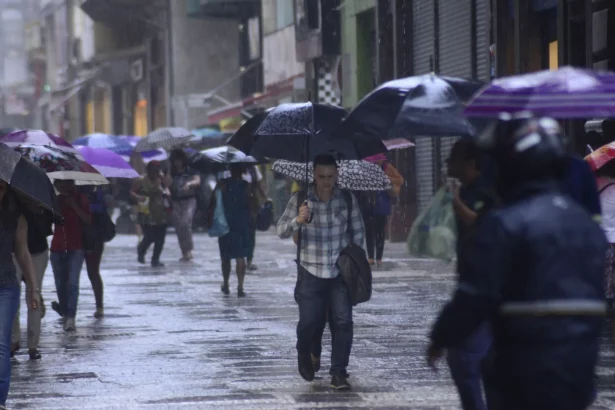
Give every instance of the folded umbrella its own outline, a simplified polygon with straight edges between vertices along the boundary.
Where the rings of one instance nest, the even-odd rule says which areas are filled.
[[[106,178],[91,165],[85,161],[81,155],[63,151],[55,147],[30,144],[23,144],[12,148],[19,153],[34,163],[47,173],[47,176],[52,179],[73,180],[79,185],[94,185],[107,184],[110,182]]]
[[[355,191],[380,191],[392,189],[392,185],[388,177],[379,165],[365,161],[359,160],[342,160],[338,162],[338,170],[339,174],[338,183],[340,188]],[[306,172],[304,163],[281,160],[273,162],[272,171],[302,182],[306,182]],[[307,173],[309,183],[313,182],[313,172]],[[309,171],[313,170],[313,163],[309,162]]]
[[[100,148],[108,150],[120,155],[130,155],[134,151],[134,147],[129,142],[126,138],[119,136],[99,133],[95,133],[77,139],[73,141],[73,145],[96,148]]]
[[[342,159],[359,159],[363,157],[387,151],[381,141],[360,140],[343,136],[339,132],[339,127],[347,112],[341,107],[308,102],[306,103],[296,103],[282,104],[270,111],[263,120],[254,133],[254,142],[251,148],[247,153],[256,158],[269,158],[282,159],[298,162],[307,162],[313,160],[317,155],[331,153]]]
[[[140,176],[121,156],[112,151],[103,148],[83,147],[77,147],[84,159],[106,178],[136,178]]]
[[[381,85],[362,99],[343,122],[341,129],[343,134],[369,140],[380,139],[385,140],[426,136],[440,137],[445,136],[472,136],[475,132],[473,125],[462,114],[464,103],[485,84],[472,80],[427,74],[394,80]]]
[[[512,114],[527,111],[531,112],[535,115],[557,118],[603,118],[615,116],[615,73],[568,67],[563,67],[558,70],[548,70],[526,74],[500,78],[493,81],[470,101],[464,112],[466,116],[489,118],[496,118],[503,113]]]
[[[3,144],[0,144],[0,179],[8,183],[17,194],[22,196],[56,215],[59,215],[59,209],[56,202],[56,197],[53,185],[48,177],[42,169],[13,149]]]
[[[155,150],[160,148],[169,149],[187,142],[194,137],[194,134],[190,131],[186,129],[178,127],[167,127],[158,129],[152,132],[138,142],[135,148],[136,152],[150,151]]]

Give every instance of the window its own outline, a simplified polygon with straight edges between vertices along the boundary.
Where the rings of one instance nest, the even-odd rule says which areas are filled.
[[[292,1],[288,0],[276,0],[276,28],[279,30],[293,24],[294,16],[294,5]]]
[[[20,11],[12,9],[4,9],[1,14],[2,26],[2,32],[5,46],[23,49],[24,43],[24,37],[25,33],[23,21],[23,16]]]

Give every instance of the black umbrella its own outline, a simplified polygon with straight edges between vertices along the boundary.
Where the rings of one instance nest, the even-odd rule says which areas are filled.
[[[481,82],[457,78],[437,76],[433,74],[429,74],[390,81],[382,85],[363,98],[347,117],[342,126],[343,132],[365,139],[380,139],[409,138],[421,136],[472,136],[476,131],[474,126],[462,114],[465,102],[485,84]]]
[[[259,113],[249,119],[227,140],[227,144],[245,153],[251,150],[255,140],[255,134],[257,130],[267,116],[271,109],[267,111]]]
[[[43,169],[40,168],[13,149],[3,144],[0,144],[0,179],[9,184],[13,191],[40,206],[55,214],[59,213],[56,201],[56,197],[53,185]]]
[[[207,173],[216,172],[227,167],[231,164],[237,163],[248,164],[255,164],[259,162],[256,159],[230,146],[222,146],[194,153],[188,157],[188,165],[202,173]]]
[[[257,158],[272,158],[305,163],[310,161],[320,154],[332,153],[343,159],[359,159],[386,151],[386,147],[379,141],[361,140],[344,136],[340,132],[339,126],[347,113],[345,109],[335,106],[308,102],[306,103],[296,103],[282,104],[270,111],[262,121],[254,133],[254,142],[251,148],[247,153]]]

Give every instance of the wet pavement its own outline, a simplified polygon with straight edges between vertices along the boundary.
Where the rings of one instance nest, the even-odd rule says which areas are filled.
[[[256,263],[260,269],[246,277],[246,298],[239,300],[234,292],[226,298],[220,291],[221,278],[216,241],[201,234],[195,237],[197,260],[192,264],[180,263],[176,237],[170,231],[163,257],[165,269],[137,265],[135,256],[136,236],[120,236],[108,245],[103,259],[103,279],[105,283],[106,316],[99,320],[93,318],[94,300],[87,276],[83,271],[76,333],[65,333],[55,312],[48,308],[44,321],[40,347],[43,357],[41,361],[29,362],[25,348],[20,351],[13,362],[13,380],[8,406],[15,409],[184,409],[459,409],[458,399],[444,365],[437,374],[426,367],[424,357],[427,332],[439,308],[450,295],[454,278],[451,264],[407,258],[403,244],[387,244],[384,269],[374,273],[374,293],[371,301],[355,309],[355,340],[349,369],[353,391],[344,393],[330,392],[328,375],[329,335],[325,332],[322,377],[311,383],[304,382],[296,372],[295,335],[297,309],[292,296],[296,271],[293,262],[295,248],[291,241],[281,241],[271,234],[259,234]],[[615,355],[610,344],[604,350],[598,372],[600,379],[600,396],[593,409],[615,409]],[[43,289],[47,306],[55,297],[52,274],[48,268]],[[25,315],[22,316],[22,347],[25,342]],[[230,285],[237,286],[233,276]]]

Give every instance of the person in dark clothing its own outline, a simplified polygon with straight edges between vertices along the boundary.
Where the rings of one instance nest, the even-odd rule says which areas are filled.
[[[458,347],[488,320],[493,329],[494,341],[491,385],[493,400],[489,408],[499,410],[586,410],[591,403],[594,393],[594,372],[605,310],[602,277],[607,242],[600,228],[583,208],[561,190],[561,182],[567,166],[567,156],[554,119],[521,118],[499,122],[493,137],[479,139],[492,153],[498,165],[496,188],[503,203],[479,220],[474,233],[465,246],[458,265],[460,280],[451,302],[445,306],[437,319],[430,336],[431,342],[427,352],[428,364],[433,367],[446,349]]]
[[[104,292],[104,287],[100,270],[100,267],[104,250],[104,242],[100,236],[93,235],[93,240],[89,243],[84,244],[85,250],[85,260],[88,276],[95,296],[96,310],[94,314],[95,319],[104,317],[104,302],[103,298]],[[101,187],[90,187],[82,193],[87,195],[90,206],[90,210],[93,220],[97,220],[98,215],[103,215],[108,212],[107,205],[104,193]]]
[[[479,218],[485,215],[497,203],[497,198],[490,185],[481,173],[482,164],[480,150],[473,141],[465,139],[456,142],[452,148],[450,157],[447,161],[449,177],[456,178],[461,184],[461,188],[456,185],[452,188],[454,192],[453,206],[456,218],[458,235],[457,244],[457,260],[463,258],[464,249]],[[447,362],[458,391],[464,410],[487,410],[481,387],[487,376],[488,368],[488,357],[492,342],[491,329],[486,321],[459,346],[449,349],[447,356]]]

